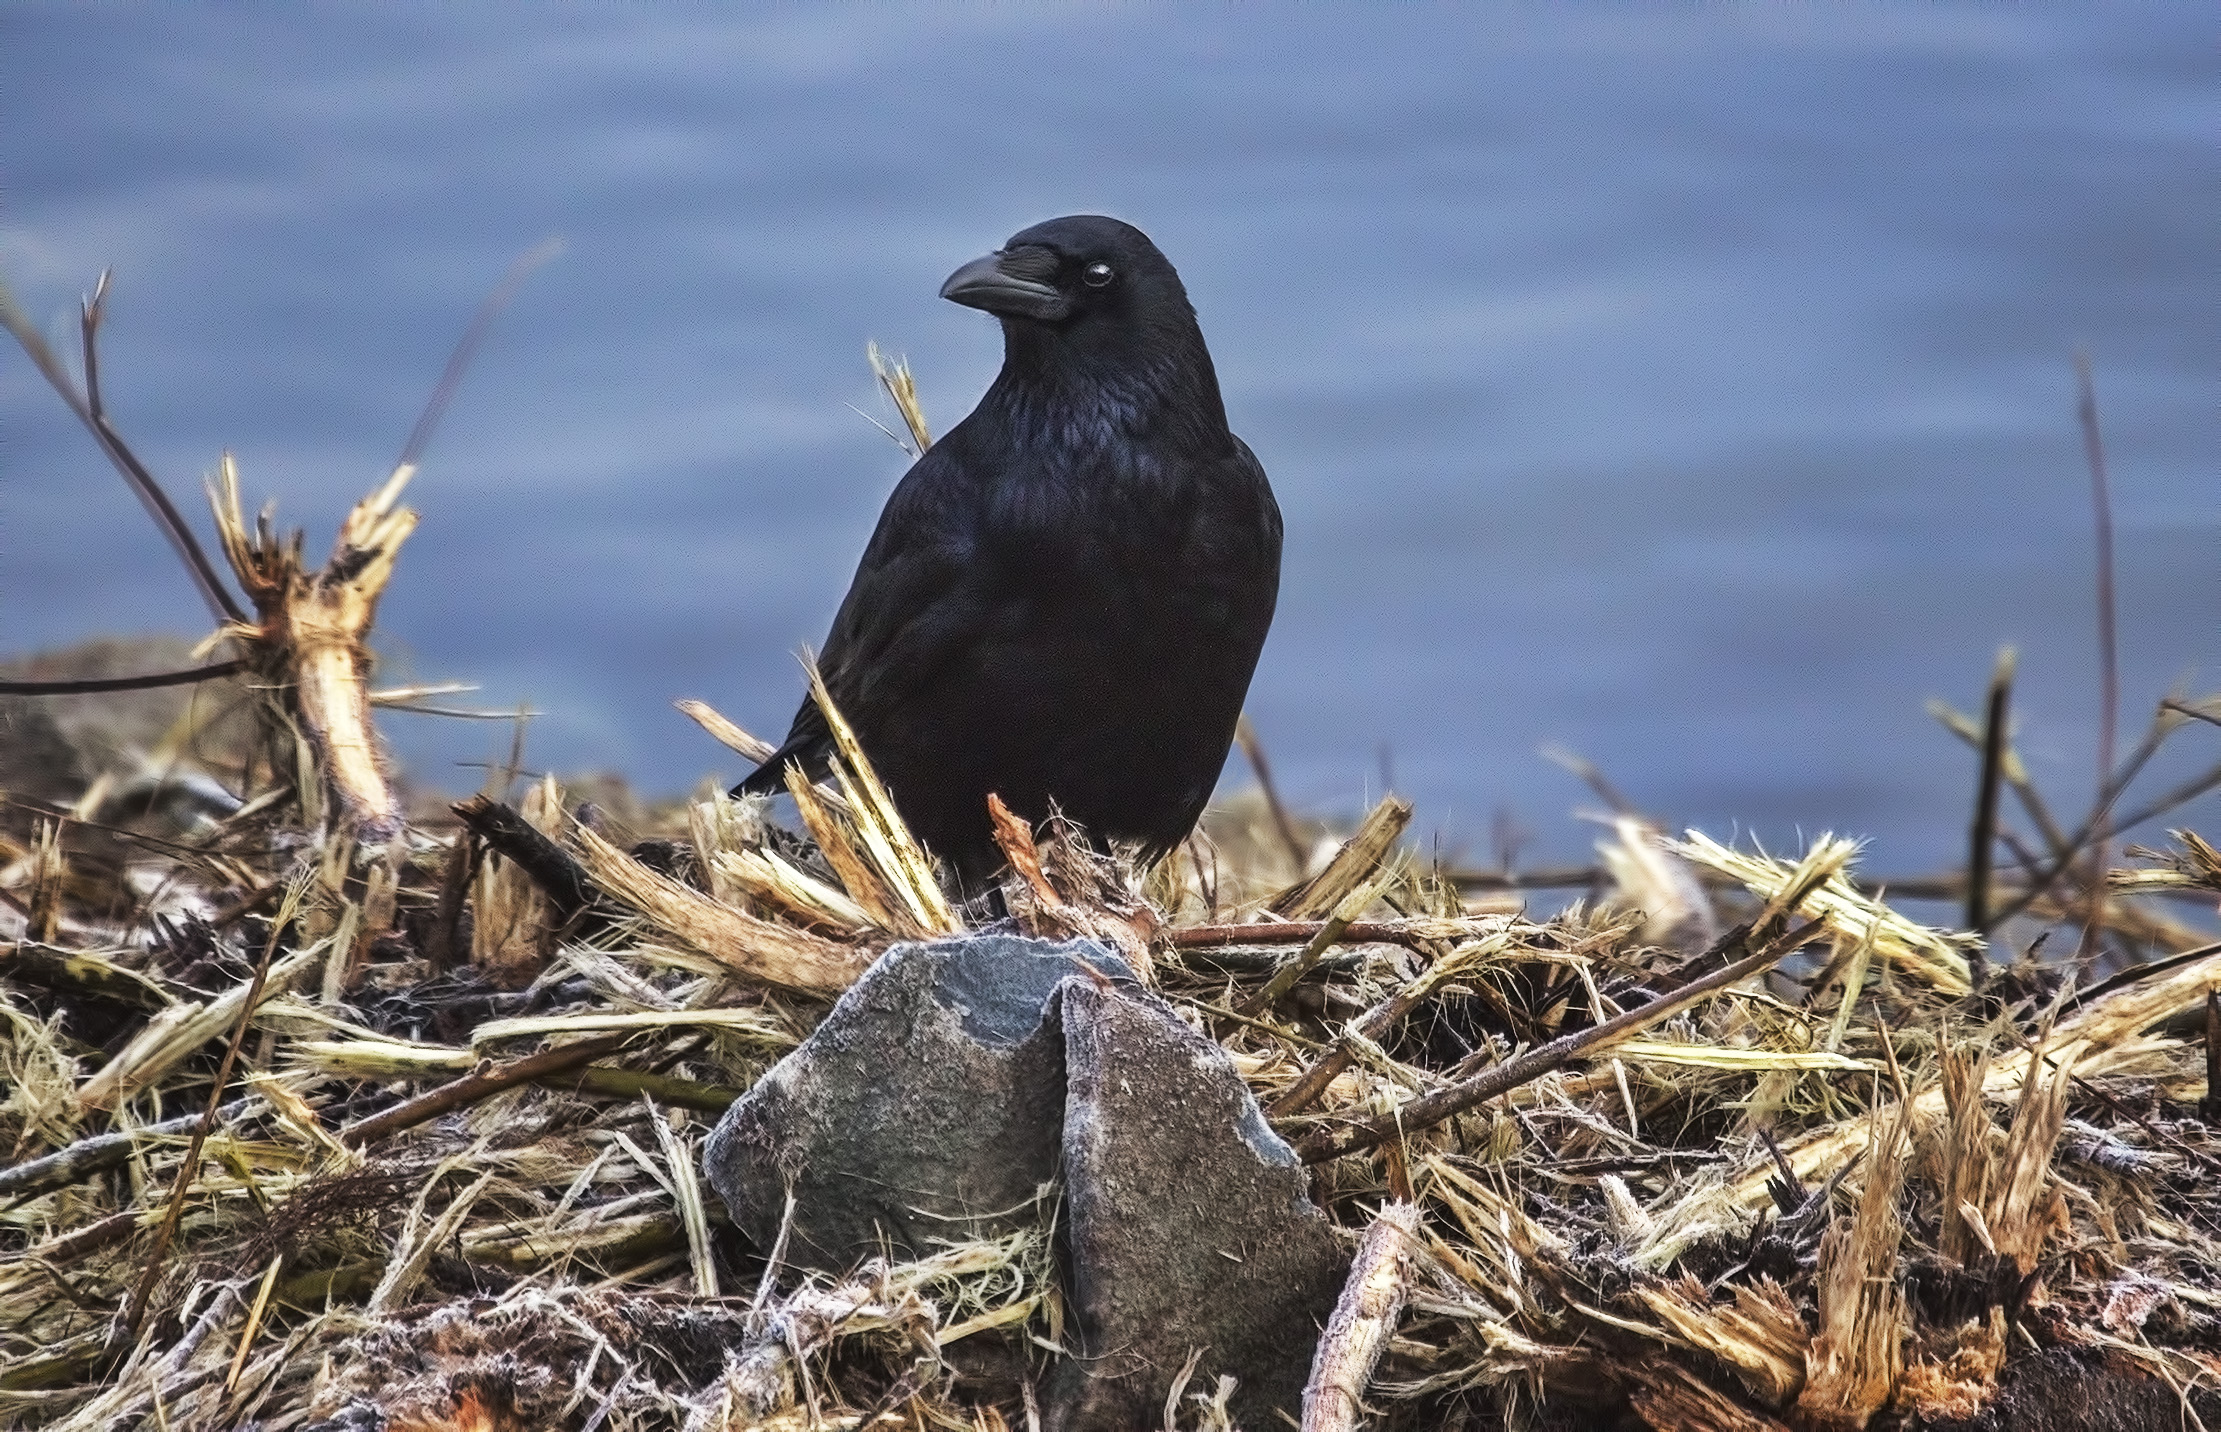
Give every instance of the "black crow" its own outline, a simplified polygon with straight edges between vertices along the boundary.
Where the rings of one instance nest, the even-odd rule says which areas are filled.
[[[977,407],[911,466],[887,502],[819,657],[827,686],[914,832],[974,890],[1001,867],[985,800],[991,791],[1029,821],[1047,818],[1052,803],[1099,842],[1130,842],[1155,859],[1188,837],[1218,779],[1276,604],[1283,523],[1265,474],[1247,445],[1229,430],[1211,360],[1179,275],[1143,232],[1113,218],[1076,215],[1032,226],[948,278],[941,296],[998,316],[1005,335],[1005,364]],[[806,698],[782,746],[735,793],[780,790],[789,761],[822,774],[831,746],[823,716]]]

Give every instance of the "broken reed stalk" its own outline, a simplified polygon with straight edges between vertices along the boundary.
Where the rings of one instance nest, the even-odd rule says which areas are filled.
[[[841,886],[821,881],[767,849],[748,849],[736,852],[718,851],[709,866],[713,879],[721,879],[747,897],[771,905],[804,924],[818,926],[844,938],[860,938],[879,922]]]
[[[1030,826],[1004,803],[998,794],[990,792],[987,798],[992,833],[1016,877],[1021,880],[1041,913],[1060,922],[1069,915],[1069,906],[1047,877]]]
[[[581,1040],[498,1065],[486,1060],[470,1073],[341,1129],[339,1141],[350,1148],[361,1148],[391,1134],[477,1102],[511,1087],[561,1075],[620,1049],[625,1039],[621,1034]]]
[[[639,862],[582,824],[573,828],[589,878],[608,895],[641,914],[648,922],[746,978],[811,995],[832,996],[846,989],[871,961],[870,952],[795,927],[736,910]]]
[[[259,1285],[224,1384],[226,1394],[235,1392],[248,1356],[252,1348],[286,1255],[282,1251],[273,1257]]]
[[[2194,703],[2171,696],[2162,701],[2162,709],[2176,713],[2208,724],[2221,726],[2221,700],[2210,699],[2203,703]]]
[[[415,511],[397,505],[416,468],[405,462],[343,520],[330,560],[315,573],[303,567],[301,534],[278,540],[265,511],[251,531],[243,513],[236,461],[225,453],[210,492],[220,543],[236,577],[256,607],[260,620],[230,623],[224,631],[249,646],[256,669],[286,693],[332,794],[357,826],[357,840],[379,845],[399,835],[403,821],[399,801],[383,773],[367,695],[371,656],[367,642],[378,604],[404,542],[419,521]]]
[[[1314,920],[1326,918],[1373,873],[1395,848],[1414,812],[1410,801],[1389,794],[1381,800],[1323,869],[1315,876],[1284,891],[1272,904],[1272,912],[1286,920]]]
[[[1902,1111],[1873,1126],[1865,1167],[1866,1184],[1854,1216],[1831,1225],[1820,1247],[1819,1329],[1806,1355],[1807,1377],[1794,1408],[1802,1425],[1823,1432],[1859,1432],[1896,1389],[1902,1373],[1908,1313],[1896,1269],[1904,1227],[1895,1205],[1911,1144]]]
[[[942,893],[931,857],[912,835],[849,724],[832,700],[814,654],[804,650],[802,660],[811,695],[825,721],[835,748],[834,772],[849,803],[857,834],[920,934],[933,935],[956,933],[963,928]]]
[[[1614,815],[1630,816],[1638,814],[1637,807],[1620,792],[1595,763],[1571,748],[1553,744],[1539,750],[1540,755],[1579,779],[1597,795]]]
[[[2126,1049],[2132,1053],[2143,1050],[2136,1037],[2154,1025],[2188,1010],[2202,1007],[2210,991],[2221,990],[2221,943],[2193,952],[2198,956],[2139,971],[2121,985],[2087,1001],[2051,1029],[2046,1059],[2062,1059],[2093,1074],[2103,1074],[2106,1060]],[[1875,1123],[1900,1107],[1894,1104],[1808,1131],[1782,1149],[1800,1180],[1823,1179],[1846,1164],[1868,1143]],[[1994,1060],[1985,1088],[1992,1098],[2020,1089],[2036,1068],[2035,1051],[2026,1045]],[[1771,1203],[1764,1172],[1744,1175],[1729,1187],[1728,1198],[1731,1207],[1750,1212]],[[1935,1118],[1944,1108],[1941,1086],[1932,1086],[1912,1097],[1915,1121]]]
[[[931,447],[933,440],[917,392],[913,376],[905,359],[887,360],[874,340],[867,343],[867,361],[883,390],[895,405],[914,444],[913,457],[921,456]]]
[[[1012,872],[1000,886],[1009,913],[1030,936],[1052,939],[1088,938],[1116,950],[1143,984],[1154,984],[1156,976],[1149,941],[1158,929],[1158,916],[1117,897],[1094,878],[1084,861],[1075,865],[1075,836],[1070,827],[1054,815],[1049,822],[1050,854],[1046,863],[1032,828],[993,792],[987,798],[992,833]],[[1052,881],[1046,869],[1053,863],[1070,887],[1069,895]]]
[[[1322,1130],[1301,1141],[1296,1151],[1304,1163],[1319,1163],[1363,1151],[1434,1126],[1602,1048],[1617,1039],[1673,1016],[1706,996],[1769,968],[1825,933],[1826,919],[1807,921],[1756,952],[1603,1023],[1561,1037],[1454,1084],[1401,1104],[1387,1114],[1354,1124]]]
[[[2209,990],[2206,995],[2203,1030],[2206,1077],[2206,1088],[2200,1105],[2201,1117],[2210,1123],[2221,1122],[2221,993]]]
[[[1419,1229],[1419,1212],[1411,1203],[1399,1200],[1386,1204],[1365,1233],[1343,1289],[1315,1351],[1310,1377],[1303,1394],[1301,1432],[1354,1432],[1364,1407],[1363,1396],[1380,1356],[1392,1336],[1408,1294],[1408,1267]]]
[[[444,973],[467,961],[467,952],[461,949],[461,922],[466,900],[482,861],[484,847],[474,832],[466,831],[455,838],[442,865],[433,918],[426,937],[424,955],[434,973]]]
[[[1965,928],[1980,934],[1988,934],[1990,883],[2000,787],[2008,742],[2008,713],[2016,659],[2013,647],[2000,649],[1988,692],[1981,744],[1981,765],[1974,816],[1970,833]],[[1980,951],[1971,951],[1969,957],[1975,989],[1979,990],[1986,981]]]
[[[721,744],[759,766],[776,754],[777,748],[774,744],[755,736],[728,719],[708,704],[698,700],[682,699],[674,702],[675,707]]]
[[[783,774],[789,792],[805,827],[845,893],[854,901],[874,925],[899,933],[913,932],[905,911],[836,817],[824,789],[813,784],[799,764],[789,763]]]

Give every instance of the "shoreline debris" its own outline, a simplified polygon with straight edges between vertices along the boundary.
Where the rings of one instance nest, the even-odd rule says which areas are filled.
[[[320,572],[244,510],[227,466],[223,552],[256,604],[217,629],[245,667],[148,691],[82,690],[152,666],[125,648],[0,675],[0,1225],[0,1423],[87,1432],[98,1427],[722,1429],[1141,1425],[1257,1432],[1297,1401],[1306,1428],[1920,1428],[2153,1426],[2221,1415],[2220,1003],[2213,848],[2191,829],[2118,871],[2092,857],[2221,785],[2221,766],[2126,807],[2134,777],[2177,731],[2210,732],[2212,702],[2170,697],[2080,822],[2052,818],[2004,734],[2002,697],[1971,735],[1995,865],[1876,889],[1832,836],[1787,859],[1622,815],[1606,839],[1647,843],[1589,871],[1458,870],[1418,856],[1394,796],[1343,832],[1245,794],[1152,871],[1100,855],[1062,821],[997,823],[1010,868],[995,916],[950,901],[857,751],[822,785],[792,782],[802,833],[713,788],[661,810],[520,784],[518,750],[453,807],[382,766],[361,643],[408,527],[396,473],[359,506]],[[799,1165],[767,1159],[730,1214],[701,1188],[773,1146],[731,1143],[812,1049],[850,1037],[851,1091],[900,1131],[902,1097],[941,1077],[936,1147],[992,1159],[1005,1095],[1040,1102],[1036,1147],[968,1190],[1011,1218],[972,1227],[897,1179],[872,1195],[907,1220],[899,1238],[821,1234],[819,1195],[842,1174],[815,1140],[874,1132],[797,1113]],[[997,1089],[924,1035],[964,1030],[985,993],[843,1024],[950,941],[1080,950],[1016,1004],[1035,1061]],[[1985,914],[1987,931],[1930,928],[1892,903],[1916,896]],[[1693,950],[1627,896],[1645,884],[1671,894],[1671,929],[1724,932]],[[1223,1247],[1249,1196],[1279,1209],[1279,1232]],[[701,706],[694,721],[736,751],[762,744]],[[85,702],[133,712],[94,740]],[[1521,903],[1542,887],[1576,892],[1563,909]]]

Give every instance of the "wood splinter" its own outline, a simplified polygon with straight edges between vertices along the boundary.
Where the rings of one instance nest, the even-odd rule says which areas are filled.
[[[1395,1201],[1385,1206],[1367,1231],[1314,1356],[1311,1374],[1303,1395],[1301,1432],[1351,1432],[1357,1425],[1363,1407],[1362,1398],[1380,1356],[1393,1332],[1408,1295],[1408,1268],[1419,1221],[1417,1208],[1409,1202]]]

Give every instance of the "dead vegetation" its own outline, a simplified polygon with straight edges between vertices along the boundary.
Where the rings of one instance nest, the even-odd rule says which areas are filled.
[[[828,784],[792,783],[802,833],[712,791],[626,831],[512,761],[452,813],[408,803],[379,756],[364,636],[415,515],[398,504],[407,462],[355,509],[323,567],[244,508],[228,461],[214,495],[224,557],[241,592],[199,658],[221,657],[223,681],[94,742],[31,695],[11,696],[0,766],[0,1422],[58,1428],[1018,1428],[1037,1424],[1033,1384],[1065,1338],[1053,1244],[1025,1232],[819,1277],[741,1239],[697,1174],[703,1134],[882,949],[981,923],[951,902],[851,739]],[[1536,877],[1435,867],[1403,841],[1411,807],[1390,797],[1342,838],[1287,811],[1265,781],[1154,872],[1100,859],[1069,830],[1001,817],[1007,911],[1029,932],[1104,940],[1233,1059],[1357,1256],[1315,1364],[1306,1428],[1644,1425],[1707,1429],[2026,1425],[2083,1395],[2195,1424],[2221,1366],[2220,947],[2168,910],[2221,889],[2212,847],[2189,831],[2134,870],[2103,869],[2106,841],[2213,788],[2221,771],[2123,814],[2113,808],[2158,744],[2217,708],[2171,699],[2080,826],[2062,829],[2018,765],[1996,694],[1982,722],[1948,718],[1979,753],[1975,862],[1922,890],[1965,905],[1974,929],[1919,923],[1857,879],[1855,843],[1825,836],[1788,860],[1616,817],[1598,871]],[[1165,1427],[1229,1427],[1224,1387],[1175,1387]],[[1529,915],[1518,887],[1553,882],[1594,888],[1547,919]],[[745,753],[769,748],[692,702],[707,733]],[[929,440],[905,374],[887,379],[916,443]],[[107,450],[135,466],[90,399],[70,392]],[[2030,844],[1998,812],[2004,791],[2021,802]]]

